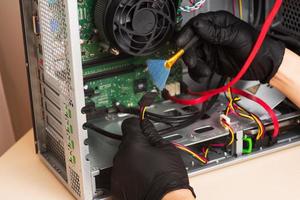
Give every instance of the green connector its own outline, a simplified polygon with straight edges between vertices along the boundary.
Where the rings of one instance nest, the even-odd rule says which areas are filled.
[[[69,118],[73,117],[72,116],[71,109],[69,109],[68,105],[65,105],[65,110],[64,108],[65,112],[64,112],[66,117]]]
[[[65,115],[67,118],[71,118],[72,117],[71,110],[66,107],[65,108]]]
[[[74,149],[75,145],[73,140],[72,140],[68,142],[68,146],[70,149]]]
[[[243,148],[243,154],[248,154],[252,153],[253,149],[253,142],[252,138],[245,136],[243,140],[244,144],[246,143],[247,144],[246,147],[248,148]]]
[[[71,124],[69,126],[69,133],[73,134],[71,133],[73,133],[73,128]]]
[[[73,133],[73,128],[71,124],[70,124],[68,120],[66,127],[66,131],[71,134]]]
[[[76,159],[74,155],[73,155],[69,157],[69,161],[73,164],[76,164]]]

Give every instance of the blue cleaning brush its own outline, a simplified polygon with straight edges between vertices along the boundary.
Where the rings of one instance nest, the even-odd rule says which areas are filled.
[[[147,60],[147,62],[148,70],[152,79],[154,84],[156,85],[159,90],[163,90],[164,89],[171,70],[171,69],[178,60],[178,59],[182,57],[185,52],[197,42],[198,42],[199,38],[195,35],[186,45],[170,58],[167,60],[161,60],[153,59]]]

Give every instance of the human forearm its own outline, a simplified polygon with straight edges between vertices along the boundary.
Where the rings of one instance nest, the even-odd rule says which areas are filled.
[[[190,190],[186,189],[183,189],[179,190],[173,191],[165,195],[162,200],[195,200],[195,199]]]
[[[279,90],[299,107],[300,107],[300,58],[298,55],[287,49],[286,49],[283,61],[278,71],[275,76],[271,79],[270,83],[271,85]]]

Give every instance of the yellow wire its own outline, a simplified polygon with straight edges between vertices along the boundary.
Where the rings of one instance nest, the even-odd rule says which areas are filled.
[[[229,87],[227,90],[227,94],[229,99],[233,99],[232,98],[231,88]]]
[[[234,131],[230,128],[229,130],[231,134],[231,140],[228,145],[229,146],[233,144],[234,140]]]
[[[240,107],[241,106],[236,105],[239,110],[243,112],[244,113],[238,113],[239,115],[252,121],[255,121],[258,126],[259,127],[258,132],[256,139],[257,140],[258,140],[262,137],[263,133],[263,125],[260,121],[254,114],[250,113],[250,116],[247,111]],[[236,111],[233,105],[235,102],[240,100],[240,97],[236,97],[233,99],[232,100],[232,95],[231,88],[228,88],[227,94],[228,92],[227,98],[228,96],[229,102],[228,107],[226,109],[225,114],[228,115],[230,109],[235,112],[237,112]],[[228,129],[231,127],[227,127]],[[234,132],[233,129],[232,132]]]
[[[209,149],[208,147],[205,151],[204,157],[207,158],[209,150]]]
[[[201,162],[205,164],[207,163],[207,161],[202,159],[201,157],[192,151],[188,149],[183,146],[176,144],[175,145],[177,148],[190,154],[194,157]]]
[[[232,128],[230,127],[228,127],[228,129],[231,135],[231,139],[229,143],[228,142],[228,146],[232,145],[234,141],[234,132]]]
[[[246,114],[240,113],[238,114],[243,117],[251,120],[254,121],[254,118],[253,117]]]
[[[259,130],[257,135],[256,140],[258,140],[262,137],[263,133],[263,125],[259,119],[258,119],[254,114],[253,117],[259,127]]]
[[[221,123],[224,128],[227,129],[228,129],[229,132],[231,136],[231,139],[229,143],[228,142],[228,146],[232,145],[234,141],[234,131],[231,126],[224,123]]]
[[[142,112],[142,120],[146,119],[145,118],[145,114],[148,107],[144,107],[143,111]]]
[[[239,7],[240,15],[240,19],[244,20],[243,19],[243,1],[241,0],[239,0]]]
[[[263,125],[260,121],[256,116],[252,114],[250,115],[242,113],[239,113],[239,115],[245,118],[249,119],[253,121],[255,121],[259,128],[258,133],[256,139],[257,140],[258,140],[262,137],[263,133]],[[238,109],[244,112],[247,112],[244,109],[238,106]]]
[[[227,109],[226,107],[225,115],[228,115],[231,108],[232,111],[235,111],[233,104],[235,100],[235,99],[238,100],[241,98],[235,98],[233,100],[231,90],[230,86],[227,91],[227,95],[226,95],[229,100],[229,103]]]

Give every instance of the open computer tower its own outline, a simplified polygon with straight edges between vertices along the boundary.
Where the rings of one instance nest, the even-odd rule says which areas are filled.
[[[217,0],[195,1],[205,3],[190,12],[186,10],[191,2],[186,0],[20,0],[27,62],[27,66],[31,96],[36,150],[41,159],[55,175],[77,199],[91,200],[110,197],[110,176],[113,158],[121,141],[105,136],[103,132],[121,135],[120,126],[124,119],[134,114],[123,113],[127,109],[135,110],[140,99],[145,93],[156,90],[148,74],[145,62],[149,58],[164,58],[174,53],[174,37],[185,23],[200,12],[223,10],[233,12],[235,1],[229,0]],[[257,133],[257,126],[248,120],[232,119],[235,125],[234,142],[230,147],[218,148],[209,152],[209,162],[205,165],[198,162],[189,155],[182,153],[182,157],[191,176],[296,145],[300,143],[299,125],[300,115],[297,108],[277,91],[267,85],[247,82],[239,86],[262,98],[273,107],[279,119],[281,132],[277,140],[273,140],[267,135],[263,141],[257,142],[253,139]],[[220,95],[205,115],[188,125],[172,131],[165,131],[163,136],[167,139],[188,147],[199,153],[204,145],[227,138],[229,134],[219,123],[219,119],[226,105],[225,97]],[[273,24],[271,34],[287,37],[292,41],[300,41],[300,4],[298,0],[285,0],[280,12]],[[275,0],[266,1],[244,0],[240,6],[243,12],[243,19],[259,29]],[[206,86],[194,82],[189,77],[186,67],[183,62],[179,62],[172,71],[167,84],[168,91],[173,95],[184,96],[183,82],[197,90],[206,89]],[[148,109],[154,114],[172,117],[190,115],[202,106],[184,106],[175,104],[159,95],[154,105]],[[267,132],[272,132],[273,125],[261,109],[253,103],[245,101],[244,106],[261,116]],[[155,124],[158,130],[169,130],[166,124],[157,121]],[[237,8],[234,15],[241,16]],[[219,77],[214,77],[217,86]],[[291,49],[295,43],[291,42],[289,44]]]

